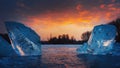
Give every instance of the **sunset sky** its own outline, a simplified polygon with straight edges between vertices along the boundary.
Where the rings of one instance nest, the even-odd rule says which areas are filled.
[[[5,33],[6,31],[4,24],[5,21],[15,21],[20,22],[24,24],[29,27],[30,27],[34,30],[40,35],[42,40],[47,40],[50,36],[51,33],[53,35],[51,36],[56,36],[60,34],[70,34],[68,35],[73,36],[78,40],[80,40],[80,37],[82,33],[87,31],[91,31],[95,25],[104,24],[116,19],[116,18],[120,18],[120,0],[0,0],[0,33]]]

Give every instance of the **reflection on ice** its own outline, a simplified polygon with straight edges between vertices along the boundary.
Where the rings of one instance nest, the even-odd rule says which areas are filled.
[[[21,55],[22,56],[26,55],[25,54],[19,46],[16,46],[16,47],[19,51]]]
[[[110,39],[112,40],[103,41],[103,46],[107,46],[112,45],[112,41],[115,39]]]

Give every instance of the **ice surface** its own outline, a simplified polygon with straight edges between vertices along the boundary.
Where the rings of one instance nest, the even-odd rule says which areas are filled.
[[[14,22],[7,22],[5,23],[6,25],[6,29],[7,27],[8,34],[11,40],[13,48],[17,53],[19,55],[25,55],[23,56],[32,55],[41,55],[41,47],[40,38],[33,30],[28,27],[27,27],[24,25],[20,23]]]
[[[100,54],[104,55],[108,54],[112,54],[116,44],[115,43],[116,31],[116,27],[112,25],[97,25],[99,26],[95,26],[88,41],[88,42],[85,43],[79,48],[77,50],[78,53],[83,53],[96,54]]]
[[[4,39],[0,36],[0,56],[17,56],[16,52],[15,52],[10,44]]]
[[[113,49],[112,48],[112,53],[113,55],[117,55],[120,56],[120,43],[115,43]]]

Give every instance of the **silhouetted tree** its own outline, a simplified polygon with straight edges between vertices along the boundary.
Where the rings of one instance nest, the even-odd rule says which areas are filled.
[[[58,39],[62,39],[62,36],[60,35],[59,34]]]
[[[84,41],[88,41],[89,37],[90,37],[91,33],[90,31],[88,31],[84,32],[81,36],[81,39]]]
[[[116,20],[109,23],[107,24],[115,25],[117,29],[116,42],[120,42],[120,18],[116,19]]]
[[[76,42],[75,38],[73,36],[70,38],[68,34],[62,34],[64,35],[60,35],[57,37],[51,37],[48,41],[49,43],[56,44],[72,44]]]
[[[50,43],[56,43],[57,39],[56,37],[51,37],[49,40]]]
[[[76,41],[76,40],[73,35],[71,38],[72,41]]]

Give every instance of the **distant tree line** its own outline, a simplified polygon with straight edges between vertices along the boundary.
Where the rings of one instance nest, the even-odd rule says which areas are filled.
[[[49,39],[47,40],[49,41],[42,41],[43,44],[47,44],[45,43],[50,44],[80,44],[84,42],[80,41],[76,41],[76,39],[72,36],[71,38],[68,34],[64,34],[62,35],[58,35],[58,37],[52,37]]]
[[[68,34],[58,35],[58,37],[51,37],[47,40],[49,41],[41,41],[42,44],[81,44],[87,41],[88,41],[89,38],[91,34],[91,31],[88,31],[84,32],[81,36],[81,40],[77,41],[73,36],[71,38]],[[119,18],[114,21],[107,23],[113,25],[117,28],[117,34],[115,39],[117,43],[118,41],[120,44],[120,18]],[[10,38],[9,40],[8,34],[0,34],[0,36],[1,36],[10,43]]]

